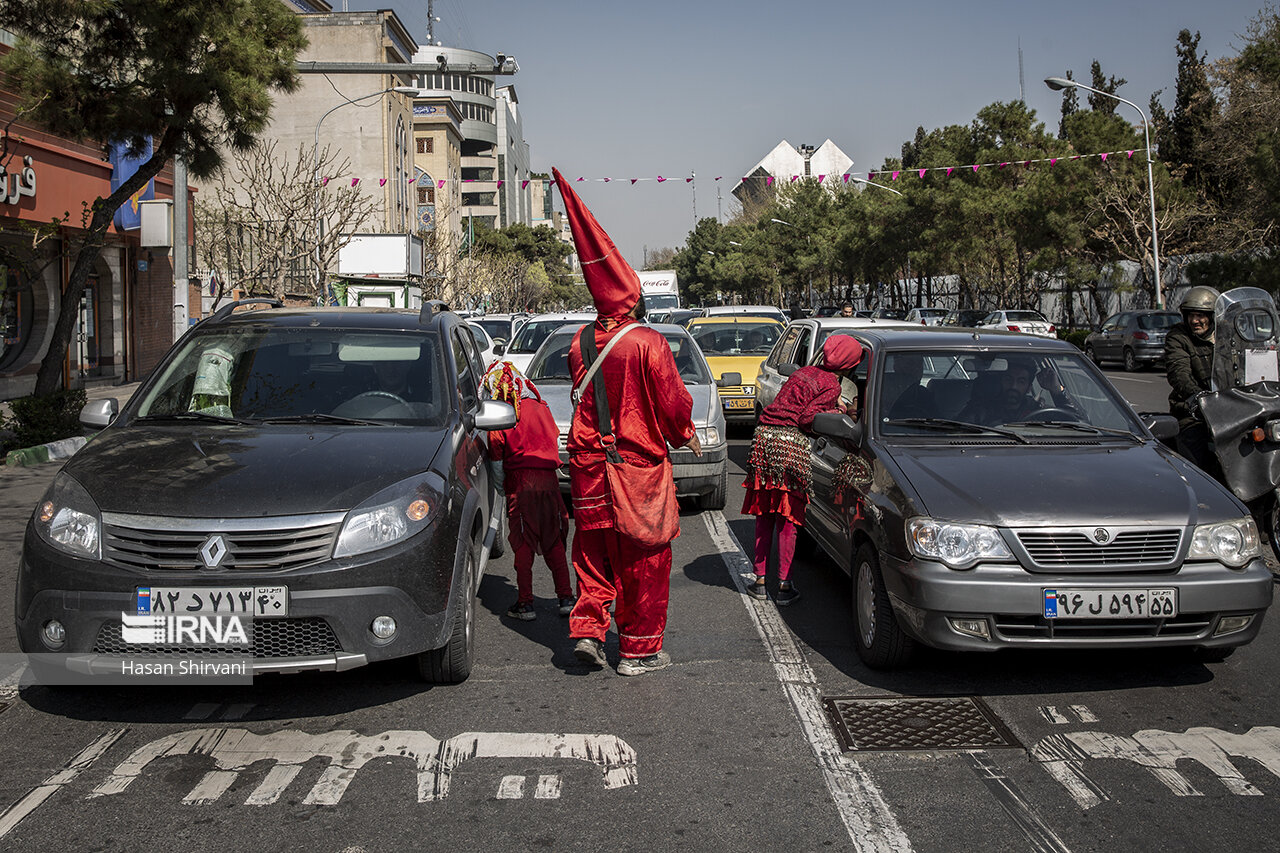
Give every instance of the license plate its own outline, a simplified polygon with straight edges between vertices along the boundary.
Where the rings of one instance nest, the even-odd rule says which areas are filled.
[[[286,586],[264,587],[138,587],[135,591],[137,613],[156,615],[216,614],[241,614],[256,618],[284,617],[288,615],[289,598]]]
[[[1089,589],[1085,588],[1043,589],[1045,618],[1100,619],[1165,618],[1177,616],[1177,589],[1170,588]]]
[[[725,409],[752,409],[753,401],[749,399],[728,399],[723,401]]]

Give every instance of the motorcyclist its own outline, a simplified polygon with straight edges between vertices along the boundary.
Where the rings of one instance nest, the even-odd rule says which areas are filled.
[[[1165,341],[1165,356],[1167,377],[1171,390],[1169,396],[1171,414],[1178,418],[1179,432],[1177,439],[1178,452],[1218,479],[1222,478],[1220,465],[1211,447],[1211,435],[1200,415],[1199,406],[1202,395],[1212,390],[1211,382],[1214,347],[1214,307],[1219,295],[1216,289],[1206,286],[1195,286],[1187,292],[1179,307],[1183,320],[1170,328]]]

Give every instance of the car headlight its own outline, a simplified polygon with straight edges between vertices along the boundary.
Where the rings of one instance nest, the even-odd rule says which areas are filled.
[[[1250,516],[1226,522],[1196,525],[1188,558],[1194,560],[1216,560],[1233,567],[1241,566],[1262,555],[1261,544],[1257,525]]]
[[[439,513],[444,500],[445,484],[442,478],[432,473],[403,481],[381,491],[348,513],[337,539],[333,554],[335,558],[356,555],[388,547],[425,529]]]
[[[97,559],[101,557],[101,529],[99,509],[85,488],[69,475],[59,473],[36,510],[33,523],[39,536],[55,548],[73,556]]]
[[[700,443],[703,447],[718,445],[721,441],[721,432],[715,427],[709,427],[696,429],[696,433]]]
[[[907,522],[907,539],[912,552],[918,557],[940,561],[952,569],[966,569],[983,560],[1012,560],[1012,555],[996,528],[984,525],[954,523],[923,517],[916,517]]]

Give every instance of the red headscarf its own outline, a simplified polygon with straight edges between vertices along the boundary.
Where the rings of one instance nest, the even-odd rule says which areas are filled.
[[[641,287],[638,275],[622,257],[611,239],[559,172],[553,168],[553,176],[563,199],[574,242],[586,283],[600,318],[621,317],[628,313],[641,297]]]
[[[856,339],[848,335],[837,335],[833,334],[824,341],[822,350],[823,354],[823,366],[830,371],[843,371],[853,368],[861,361],[863,354],[863,347]]]

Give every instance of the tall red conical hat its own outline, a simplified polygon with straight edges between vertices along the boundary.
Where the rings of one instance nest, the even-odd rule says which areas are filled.
[[[624,259],[609,236],[558,171],[553,168],[553,175],[564,202],[575,246],[587,285],[598,313],[602,317],[622,317],[641,299],[641,287],[638,275]]]

